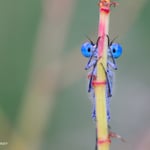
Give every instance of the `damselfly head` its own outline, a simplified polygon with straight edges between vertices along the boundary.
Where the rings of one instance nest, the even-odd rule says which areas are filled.
[[[123,52],[122,46],[118,43],[112,43],[109,48],[109,49],[111,52],[112,56],[116,59],[119,58],[122,54],[122,50]]]
[[[92,56],[94,48],[94,46],[95,45],[91,44],[91,42],[86,42],[82,44],[81,48],[81,52],[84,57],[88,57],[88,58]]]

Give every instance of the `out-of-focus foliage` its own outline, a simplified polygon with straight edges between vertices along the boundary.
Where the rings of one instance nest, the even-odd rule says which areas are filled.
[[[19,150],[48,150],[64,150],[68,149],[75,150],[77,149],[88,150],[94,149],[95,139],[95,125],[92,121],[90,114],[91,110],[91,106],[86,89],[87,81],[84,69],[87,60],[80,55],[80,45],[87,40],[85,34],[92,38],[91,39],[96,40],[97,36],[97,29],[99,16],[98,11],[97,1],[88,0],[84,1],[64,0],[60,1],[52,0],[1,0],[0,3],[0,123],[0,140],[8,142],[8,145],[0,145],[0,149]],[[120,149],[125,150],[135,149],[129,145],[133,145],[133,141],[138,140],[138,135],[145,129],[150,129],[150,78],[149,60],[150,52],[149,48],[150,30],[150,22],[149,18],[150,12],[149,6],[150,2],[141,0],[133,1],[128,0],[124,1],[120,1],[118,8],[112,8],[110,23],[110,37],[112,38],[118,35],[118,39],[116,41],[121,43],[124,49],[122,57],[117,60],[119,70],[116,73],[114,93],[111,103],[111,124],[112,130],[127,138],[128,144],[122,143],[116,140],[112,141],[111,150]]]

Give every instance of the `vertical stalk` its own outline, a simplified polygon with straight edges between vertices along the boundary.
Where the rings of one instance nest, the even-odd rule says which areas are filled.
[[[96,105],[96,109],[97,125],[97,144],[98,150],[109,150],[110,138],[109,140],[108,131],[106,108],[106,84],[103,83],[106,83],[106,76],[103,68],[102,65],[102,63],[105,68],[107,67],[107,49],[108,47],[106,34],[107,35],[108,35],[109,27],[110,6],[113,5],[115,6],[116,3],[112,2],[109,1],[111,0],[101,0],[99,3],[99,14],[100,12],[99,18],[98,33],[98,37],[101,37],[98,44],[98,57],[100,58],[97,64],[97,86],[95,86]]]

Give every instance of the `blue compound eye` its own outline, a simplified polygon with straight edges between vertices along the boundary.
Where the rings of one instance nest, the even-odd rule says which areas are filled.
[[[81,52],[84,57],[91,57],[92,55],[93,45],[91,43],[87,42],[83,43],[85,44],[82,44],[81,48]]]
[[[122,52],[122,46],[120,44],[116,43],[112,43],[112,45],[110,47],[111,52],[114,58],[119,58],[121,56]]]

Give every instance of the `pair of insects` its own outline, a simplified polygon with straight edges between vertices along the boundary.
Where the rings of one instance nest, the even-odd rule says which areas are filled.
[[[108,41],[107,58],[107,68],[105,69],[103,65],[104,64],[101,64],[104,70],[106,77],[106,97],[107,115],[107,119],[109,122],[110,118],[110,99],[112,96],[113,81],[114,75],[114,70],[118,70],[117,69],[116,59],[120,57],[122,53],[122,46],[118,43],[114,43],[114,40],[110,41],[108,34],[107,37]],[[100,59],[98,56],[98,44],[101,37],[98,37],[97,42],[95,43],[89,39],[89,42],[86,42],[82,44],[81,48],[81,52],[84,57],[89,58],[88,62],[85,67],[85,70],[89,70],[91,67],[92,69],[88,75],[89,81],[88,88],[88,92],[91,94],[93,106],[92,112],[92,116],[93,120],[96,120],[96,116],[95,101],[95,94],[93,85],[93,81],[96,80],[96,76],[97,68],[96,68],[98,60]]]

